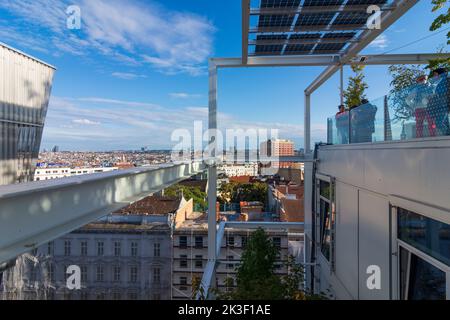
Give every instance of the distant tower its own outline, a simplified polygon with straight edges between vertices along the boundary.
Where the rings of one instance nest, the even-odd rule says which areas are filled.
[[[32,181],[36,162],[38,158],[49,100],[55,68],[12,48],[0,43],[0,55],[3,59],[0,67],[0,185]]]

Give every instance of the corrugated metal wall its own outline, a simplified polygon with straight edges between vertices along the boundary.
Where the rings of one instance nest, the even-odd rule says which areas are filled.
[[[50,96],[54,71],[52,67],[0,44],[0,185],[22,182],[31,181],[34,173],[34,165],[38,157],[42,137],[42,133]]]

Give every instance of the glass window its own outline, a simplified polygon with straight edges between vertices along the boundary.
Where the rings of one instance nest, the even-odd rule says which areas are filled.
[[[81,256],[87,256],[88,254],[88,242],[86,241],[82,241],[81,244]]]
[[[320,239],[321,251],[325,258],[330,262],[331,254],[331,241],[332,227],[331,214],[330,205],[327,201],[320,200]]]
[[[48,243],[47,246],[47,254],[49,255],[53,255],[54,253],[54,242],[52,241]]]
[[[415,300],[446,300],[446,274],[441,270],[414,254],[402,248],[400,254],[400,290],[402,299]]]
[[[248,237],[246,236],[242,236],[241,241],[242,241],[241,246],[242,244],[242,248],[245,248],[247,244],[248,240]]]
[[[114,244],[114,254],[116,257],[120,257],[121,255],[121,242],[119,241],[115,241]]]
[[[136,283],[138,280],[138,267],[136,266],[132,266],[130,269],[130,282],[132,283]]]
[[[230,255],[231,256],[227,256],[227,259],[229,262],[233,262],[234,260],[234,256]],[[234,263],[228,263],[227,266],[228,269],[233,269],[234,267]]]
[[[54,282],[55,282],[55,265],[51,263],[48,266],[48,272],[47,276],[49,281]]]
[[[154,243],[154,257],[160,257],[161,253],[161,244],[159,243]]]
[[[113,293],[113,300],[121,300],[121,293],[118,291],[114,292]]]
[[[398,238],[425,253],[450,266],[450,225],[438,221],[412,212],[398,207]]]
[[[198,248],[203,248],[203,237],[201,236],[196,236],[195,239],[195,247]]]
[[[188,247],[187,246],[187,237],[185,236],[180,236],[179,239],[179,247],[184,248]]]
[[[276,248],[281,248],[281,238],[279,237],[274,237],[273,239],[273,243]]]
[[[97,243],[97,255],[99,256],[103,256],[104,254],[104,242],[101,241]]]
[[[231,248],[233,248],[235,244],[235,240],[234,236],[228,236],[227,239],[227,245]]]
[[[103,282],[104,280],[104,267],[100,265],[98,267],[97,265],[96,272],[96,280],[99,282]]]
[[[121,278],[121,267],[116,265],[116,266],[113,267],[113,281],[116,282],[120,282]]]
[[[87,282],[88,274],[88,269],[86,265],[84,265],[80,267],[81,275],[81,282],[85,283]]]
[[[187,268],[188,266],[187,255],[180,255],[180,268]]]
[[[153,283],[160,283],[161,277],[160,278],[161,273],[160,270],[161,272],[160,268],[154,268],[153,271]]]
[[[196,255],[195,258],[196,259],[195,262],[195,267],[198,268],[203,268],[203,256],[201,255]]]
[[[319,184],[320,191],[320,195],[330,200],[330,183],[322,180],[320,180],[320,186]]]
[[[136,242],[132,242],[131,245],[131,256],[133,257],[137,257],[138,255],[138,243]]]
[[[69,240],[65,240],[64,243],[64,255],[66,256],[70,256],[71,254],[71,241]]]

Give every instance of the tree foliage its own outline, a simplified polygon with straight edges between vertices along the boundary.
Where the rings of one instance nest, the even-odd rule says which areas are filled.
[[[425,72],[423,68],[417,65],[393,65],[389,67],[389,71],[392,77],[391,86],[391,90],[389,96],[389,102],[391,107],[394,111],[392,121],[396,122],[409,119],[413,116],[411,107],[406,103],[407,99],[415,85],[417,77],[425,75]]]
[[[442,28],[442,27],[450,22],[450,5],[449,7],[450,0],[432,0],[433,7],[432,12],[437,12],[441,10],[447,6],[449,6],[448,7],[445,13],[442,13],[435,19],[430,27],[430,31],[435,31]],[[448,32],[447,35],[447,44],[450,44],[450,32]]]
[[[267,194],[268,188],[267,184],[258,182],[252,183],[247,183],[229,182],[231,183],[223,184],[219,189],[220,194],[218,198],[220,203],[237,203],[243,201],[258,201],[264,204],[266,203]]]
[[[367,83],[364,82],[365,77],[363,73],[364,66],[358,65],[352,65],[351,67],[355,75],[349,78],[349,83],[347,88],[344,92],[345,105],[349,109],[354,106],[358,106],[361,105],[362,100],[366,98],[365,91],[368,87]]]
[[[274,245],[272,241],[264,230],[260,228],[250,236],[245,249],[241,257],[241,264],[237,267],[236,288],[232,287],[233,279],[227,279],[226,284],[227,289],[223,292],[215,289],[216,298],[223,300],[293,300],[324,299],[323,295],[317,296],[308,294],[301,286],[304,279],[304,271],[301,265],[296,264],[294,257],[289,257],[286,266],[289,271],[287,275],[282,276],[275,274],[277,257],[280,253],[279,248]]]
[[[190,186],[186,186],[178,184],[168,187],[164,192],[165,195],[171,197],[179,197],[183,193],[184,198],[188,200],[192,198],[198,210],[202,211],[207,209],[206,193],[202,191],[199,187]]]

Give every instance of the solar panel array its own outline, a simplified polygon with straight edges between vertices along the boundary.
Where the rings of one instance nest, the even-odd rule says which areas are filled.
[[[389,4],[390,0],[259,0],[259,7],[251,14],[257,16],[257,25],[249,28],[250,34],[257,35],[248,43],[254,50],[249,50],[251,55],[288,55],[337,54],[341,53],[353,42],[357,41],[359,36],[367,27],[367,23],[371,14],[367,13],[368,6],[373,5],[383,6]]]

